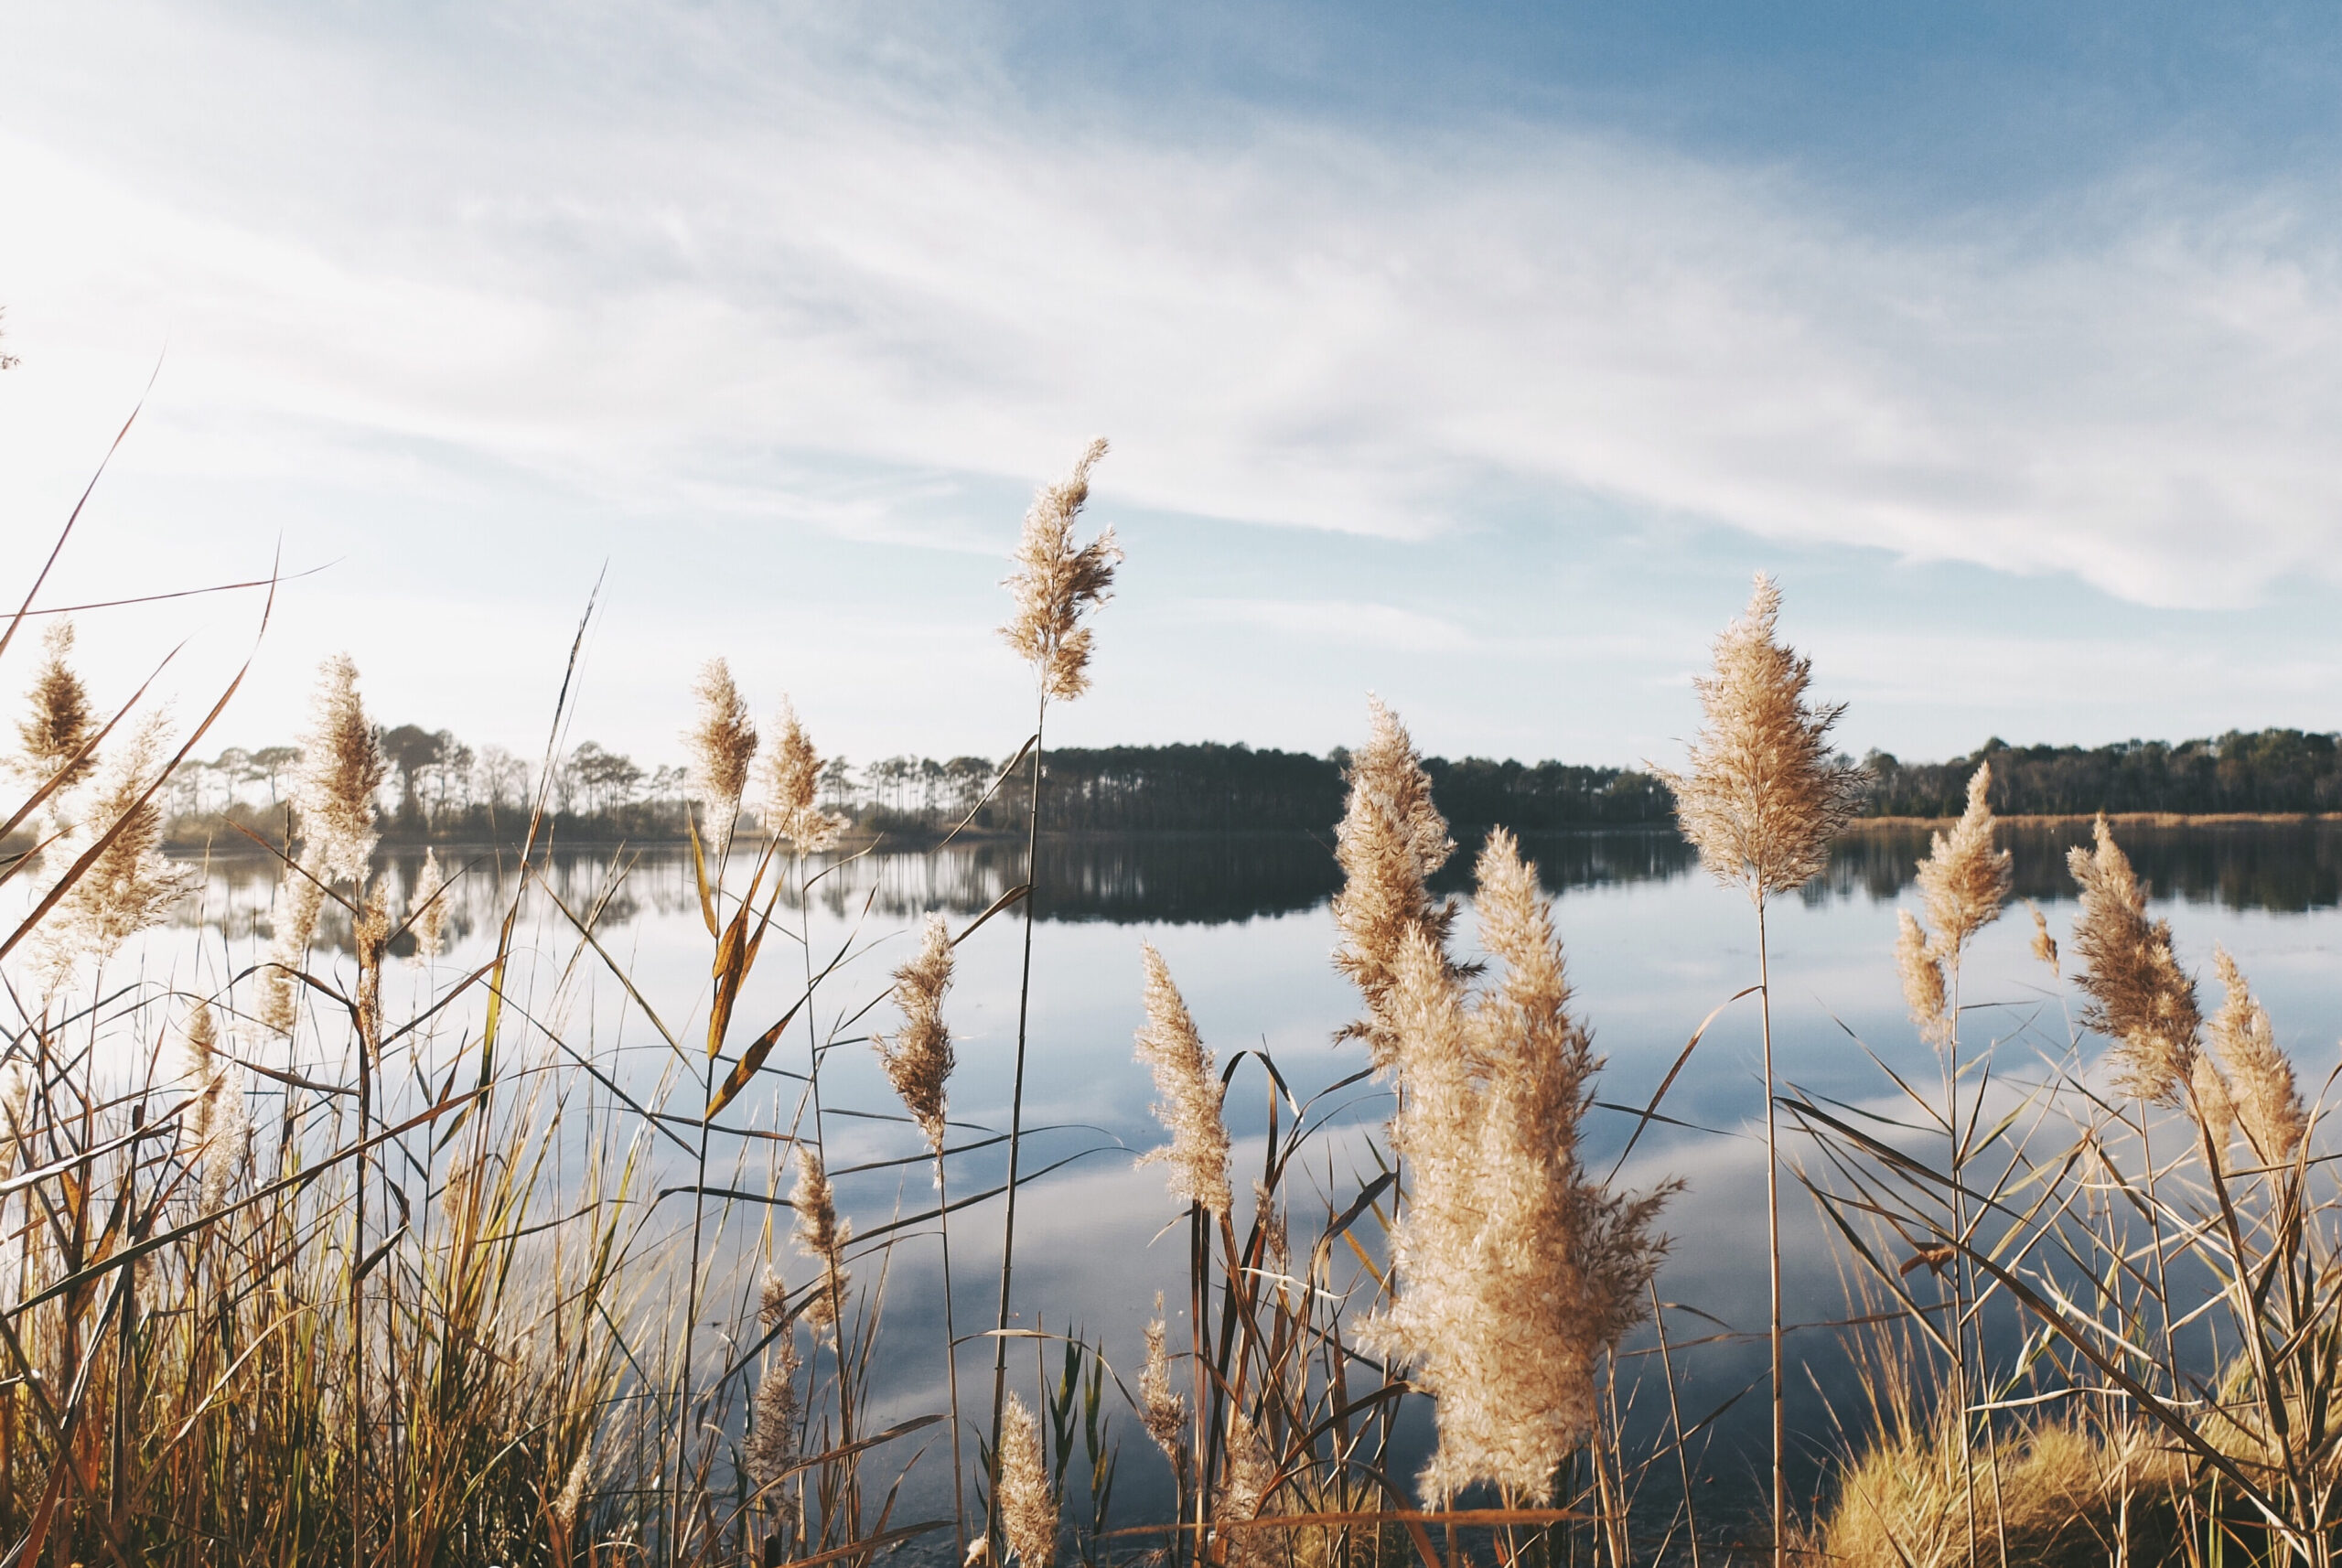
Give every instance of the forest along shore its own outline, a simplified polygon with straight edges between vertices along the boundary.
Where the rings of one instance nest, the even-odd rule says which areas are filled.
[[[2012,746],[1995,738],[1965,757],[1914,764],[1872,750],[1859,822],[1880,825],[1945,822],[1961,811],[1966,779],[1989,763],[1993,809],[2004,827],[2043,828],[2087,822],[2103,811],[2118,824],[2151,826],[2326,820],[2342,812],[2342,750],[2333,734],[2270,729],[2175,743],[2133,741],[2101,747]],[[1040,827],[1045,834],[1295,831],[1329,835],[1340,812],[1349,757],[1208,743],[1051,750]],[[819,780],[822,809],[844,820],[852,840],[917,849],[951,833],[967,840],[1023,833],[1029,781],[994,758],[898,756],[860,765],[832,759]],[[492,845],[518,843],[538,801],[513,754],[408,725],[384,732],[386,772],[379,800],[386,843]],[[1653,775],[1640,769],[1468,757],[1423,759],[1439,811],[1458,828],[1507,827],[1518,832],[1672,825],[1672,800]],[[681,767],[645,768],[589,740],[573,748],[552,771],[543,802],[558,841],[574,844],[683,843],[690,830],[691,776]],[[186,764],[172,783],[167,838],[176,851],[231,854],[253,839],[281,844],[285,815],[281,786],[298,752],[278,746]]]

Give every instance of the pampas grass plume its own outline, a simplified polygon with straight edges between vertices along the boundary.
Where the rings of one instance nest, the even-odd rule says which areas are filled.
[[[1950,834],[1933,833],[1930,854],[1919,863],[1917,878],[1938,948],[1953,962],[1975,933],[1999,918],[2012,886],[2012,854],[1993,848],[1993,818],[1989,805],[1990,765],[1981,763],[1968,782],[1964,812]]]
[[[357,667],[347,655],[336,655],[323,661],[292,789],[306,849],[321,881],[363,882],[377,842],[375,792],[385,776],[386,763],[379,746],[379,730],[367,714],[359,692]]]
[[[72,886],[60,906],[59,934],[67,949],[105,961],[132,936],[158,922],[188,889],[195,873],[173,863],[162,853],[163,816],[152,792],[161,769],[167,736],[167,720],[156,714],[143,722],[99,783],[82,831],[93,839],[113,832],[112,842]]]
[[[1018,1559],[1024,1568],[1052,1568],[1057,1542],[1058,1513],[1040,1445],[1034,1414],[1019,1397],[1011,1394],[1003,1408],[999,1461],[999,1506],[1001,1530],[1007,1551]]]
[[[1950,1033],[1947,1015],[1947,989],[1943,965],[1920,922],[1907,909],[1898,911],[1898,938],[1896,950],[1896,961],[1909,1014],[1926,1039],[1938,1044]]]
[[[1090,608],[1108,601],[1117,565],[1124,558],[1109,528],[1083,545],[1075,543],[1072,530],[1088,498],[1090,471],[1108,451],[1105,439],[1093,440],[1065,481],[1042,489],[1026,515],[1012,575],[1004,581],[1015,599],[1011,618],[1000,630],[1011,648],[1036,668],[1046,697],[1069,700],[1088,690],[1091,633],[1079,623]]]
[[[425,963],[444,953],[446,931],[450,912],[450,899],[445,896],[448,884],[433,850],[428,846],[414,886],[409,897],[411,928],[415,939],[415,959],[418,963]]]
[[[1167,1147],[1143,1157],[1142,1163],[1161,1159],[1171,1166],[1170,1188],[1180,1198],[1224,1218],[1232,1203],[1229,1175],[1230,1143],[1221,1110],[1224,1088],[1216,1073],[1214,1057],[1202,1044],[1190,1015],[1161,956],[1151,944],[1143,944],[1145,1023],[1136,1036],[1136,1058],[1151,1068],[1161,1100],[1152,1109],[1174,1139]]]
[[[891,1036],[873,1035],[873,1044],[893,1089],[926,1136],[931,1152],[940,1156],[944,1149],[947,1082],[955,1064],[951,1034],[941,1016],[942,999],[952,979],[954,953],[943,916],[930,912],[926,920],[919,956],[894,972],[894,1001],[903,1018],[903,1026]]]
[[[1665,1192],[1624,1199],[1585,1176],[1578,1157],[1578,1135],[1598,1066],[1585,1028],[1568,1012],[1571,996],[1548,904],[1509,832],[1493,832],[1477,863],[1480,944],[1501,966],[1501,977],[1467,1007],[1461,980],[1424,934],[1412,931],[1402,947],[1388,1014],[1402,1102],[1392,1125],[1393,1147],[1411,1163],[1412,1187],[1392,1243],[1401,1286],[1391,1306],[1368,1323],[1362,1337],[1408,1363],[1435,1400],[1439,1445],[1422,1478],[1426,1494],[1443,1502],[1474,1483],[1491,1482],[1521,1498],[1548,1498],[1563,1458],[1595,1427],[1595,1361],[1636,1321],[1662,1246],[1653,1229]]]
[[[2044,963],[2055,973],[2059,972],[2059,948],[2049,929],[2046,917],[2036,906],[2027,899],[2026,907],[2034,922],[2035,929],[2030,946],[2032,955]]]
[[[797,1145],[799,1176],[790,1197],[796,1214],[795,1235],[801,1251],[821,1265],[823,1276],[803,1315],[815,1334],[837,1331],[842,1305],[850,1277],[843,1264],[844,1251],[852,1237],[852,1227],[836,1215],[834,1193],[820,1155],[809,1144]]]
[[[2191,1079],[2202,1021],[2193,982],[2182,972],[2173,952],[2169,922],[2146,918],[2144,892],[2101,813],[2094,826],[2094,847],[2071,849],[2068,865],[2082,893],[2074,941],[2083,967],[2077,982],[2090,998],[2083,1021],[2113,1042],[2111,1058],[2119,1087],[2143,1100],[2174,1104]]]
[[[842,818],[820,811],[816,805],[822,765],[791,703],[784,698],[777,723],[779,740],[768,755],[766,765],[766,799],[760,813],[767,833],[790,842],[800,854],[814,854],[833,844],[845,825]]]
[[[723,658],[710,660],[703,668],[693,693],[698,704],[697,722],[685,737],[693,757],[694,776],[716,826],[727,831],[737,813],[758,741],[747,707]]]
[[[2292,1160],[2306,1136],[2307,1119],[2291,1062],[2275,1043],[2269,1014],[2253,994],[2231,956],[2224,949],[2215,948],[2215,969],[2226,991],[2224,1004],[2212,1021],[2209,1036],[2233,1088],[2237,1115],[2262,1164],[2276,1165]]]
[[[1868,777],[1861,768],[1834,758],[1827,742],[1843,705],[1815,706],[1809,699],[1811,662],[1777,640],[1779,591],[1769,578],[1759,574],[1747,609],[1716,639],[1712,673],[1695,682],[1705,718],[1683,773],[1653,768],[1675,796],[1680,827],[1717,881],[1744,886],[1756,903],[1802,886],[1826,867],[1831,843],[1857,808]]]
[[[1339,937],[1334,961],[1362,993],[1368,1016],[1350,1030],[1366,1037],[1375,1067],[1388,1067],[1391,1044],[1382,1018],[1402,948],[1411,935],[1422,935],[1444,950],[1457,909],[1452,901],[1435,902],[1427,891],[1429,877],[1448,861],[1456,847],[1433,800],[1430,781],[1406,728],[1379,698],[1369,697],[1370,738],[1352,759],[1344,816],[1337,830],[1336,857],[1345,880],[1331,907]]]
[[[1177,1468],[1181,1466],[1187,1412],[1186,1399],[1174,1388],[1170,1374],[1163,1293],[1157,1291],[1154,1316],[1144,1326],[1146,1351],[1141,1380],[1141,1419],[1148,1435]]]
[[[72,621],[60,619],[50,627],[43,638],[43,658],[32,683],[30,711],[18,727],[24,772],[38,784],[64,773],[59,789],[70,788],[90,773],[94,758],[81,754],[96,726],[85,687],[67,660],[76,640]]]

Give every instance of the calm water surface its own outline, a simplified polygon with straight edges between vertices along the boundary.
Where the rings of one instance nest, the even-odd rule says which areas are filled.
[[[1332,1043],[1356,1002],[1329,962],[1336,872],[1327,843],[1299,835],[1080,841],[1044,845],[1031,956],[1026,1170],[1052,1167],[1020,1199],[1016,1322],[1101,1337],[1116,1366],[1134,1369],[1156,1290],[1181,1302],[1184,1240],[1159,1167],[1134,1168],[1133,1155],[1160,1143],[1148,1074],[1131,1058],[1140,1010],[1140,944],[1160,948],[1216,1051],[1264,1050],[1302,1098],[1361,1067],[1359,1047]],[[1608,1062],[1597,1093],[1611,1107],[1645,1103],[1703,1017],[1756,976],[1754,918],[1743,896],[1713,884],[1671,833],[1609,832],[1533,838],[1524,845],[1552,892],[1579,1005]],[[918,916],[940,908],[962,924],[1021,878],[1021,846],[986,844],[929,854],[874,854],[832,868],[814,885],[809,919],[787,898],[732,1033],[735,1049],[786,1008],[804,981],[803,918],[814,965],[848,954],[822,991],[815,1027],[834,1038],[822,1070],[823,1133],[833,1169],[917,1153],[863,1036],[892,1011],[848,1023],[910,953]],[[2227,946],[2252,978],[2309,1085],[2333,1069],[2342,1022],[2342,831],[2314,825],[2132,830],[2122,835],[2190,966],[2207,973],[2214,943]],[[1924,832],[1872,831],[1842,843],[1827,875],[1771,914],[1777,1057],[1784,1081],[1843,1102],[1881,1102],[1889,1085],[1865,1047],[1908,1078],[1938,1071],[1905,1017],[1891,952]],[[1745,1002],[1718,1019],[1667,1099],[1666,1113],[1689,1126],[1653,1126],[1619,1175],[1623,1184],[1687,1183],[1668,1210],[1663,1297],[1744,1331],[1763,1328],[1766,1268],[1757,1014]],[[683,1044],[704,1039],[709,950],[687,857],[650,854],[565,856],[551,879],[573,910],[599,901],[602,945]],[[678,1112],[698,1104],[659,1029],[542,898],[524,918],[530,1015],[646,1099],[665,1080]],[[964,943],[947,1013],[960,1051],[951,1108],[971,1143],[1007,1125],[1024,926],[1001,917]],[[2002,1071],[2020,1075],[2066,1052],[2068,999],[2027,950],[2031,920],[2018,906],[1974,948],[1965,978],[1971,1044],[1993,1039]],[[942,1408],[938,1248],[926,1231],[897,1245],[888,1262],[882,1402],[890,1416]],[[146,963],[216,982],[257,955],[272,893],[261,866],[227,862],[209,868],[201,906],[148,945]],[[1364,1084],[1347,1091],[1293,1201],[1296,1246],[1374,1170],[1364,1141],[1389,1113],[1387,1096]],[[1787,1184],[1789,1317],[1803,1323],[1844,1315],[1841,1271],[1810,1208]],[[997,1288],[997,1200],[953,1217],[960,1330],[988,1326]],[[2084,831],[2011,832],[2019,896],[2037,901],[2063,941],[2075,908],[2062,854]],[[490,950],[509,870],[485,855],[464,881],[442,980],[464,973]],[[1762,1376],[1762,1345],[1725,1340],[1681,1357],[1687,1420]],[[842,1179],[843,1207],[865,1231],[932,1200],[923,1170],[897,1164]],[[1753,1393],[1719,1421],[1712,1467],[1730,1492],[1762,1465],[1762,1395]],[[786,1189],[768,1140],[718,1138],[719,1181],[747,1190]],[[1248,1062],[1229,1097],[1241,1174],[1261,1161],[1267,1078]],[[768,1073],[725,1121],[767,1130],[798,1114],[802,1079]],[[1158,1506],[1168,1477],[1128,1420],[1119,1496],[1127,1508]],[[1793,1338],[1826,1388],[1844,1395],[1843,1369],[1826,1331]],[[1589,1131],[1590,1153],[1606,1169],[1634,1118],[1606,1107]],[[1802,1372],[1793,1375],[1793,1424],[1818,1440],[1828,1416]],[[954,1159],[957,1193],[999,1181],[996,1147]],[[731,1218],[725,1244],[755,1249],[762,1211]],[[772,1059],[801,1075],[811,1047],[800,1026]],[[608,1099],[569,1065],[554,1075],[590,1099]],[[989,1372],[988,1346],[964,1350],[963,1377]],[[1468,895],[1468,855],[1460,853],[1445,881]],[[688,1204],[670,1199],[656,1222],[689,1224]],[[1011,1364],[1031,1384],[1032,1355],[1021,1344]],[[1715,1332],[1685,1315],[1678,1333]],[[930,1455],[928,1485],[949,1487]]]

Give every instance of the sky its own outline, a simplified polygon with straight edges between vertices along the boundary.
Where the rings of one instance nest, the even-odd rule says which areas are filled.
[[[0,596],[17,599],[133,408],[139,410],[38,602],[58,607],[289,574],[267,616],[252,590],[79,615],[80,653],[102,698],[152,671],[188,722],[252,659],[217,739],[256,746],[292,736],[318,660],[347,650],[379,717],[533,751],[589,602],[569,738],[679,760],[694,671],[722,654],[761,711],[790,696],[826,754],[1006,754],[1030,728],[1031,679],[997,640],[1007,556],[1030,495],[1107,435],[1089,513],[1128,553],[1098,628],[1094,691],[1050,717],[1063,745],[1218,740],[1320,751],[1359,738],[1369,691],[1392,703],[1427,751],[1628,765],[1680,757],[1708,642],[1769,571],[1848,749],[1941,758],[1983,741],[2100,743],[2283,725],[2342,729],[2342,12],[2278,5],[5,5],[0,220]],[[30,672],[21,643],[0,670],[7,702]]]

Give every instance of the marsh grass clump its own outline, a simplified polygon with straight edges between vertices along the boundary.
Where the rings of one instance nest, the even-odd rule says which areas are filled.
[[[2124,1426],[2110,1432],[2078,1415],[2039,1418],[2013,1425],[1988,1454],[1962,1442],[1967,1424],[1952,1418],[1947,1405],[1935,1415],[1895,1420],[1834,1477],[1828,1502],[1797,1544],[1799,1559],[1854,1568],[1948,1568],[1972,1561],[1967,1519],[1970,1481],[1979,1472],[1994,1475],[1996,1539],[1983,1546],[1984,1561],[1995,1562],[2002,1541],[2014,1568],[2103,1568],[2115,1563],[2148,1568],[2186,1560],[2179,1499],[2189,1485],[2186,1461],[2143,1427]]]

